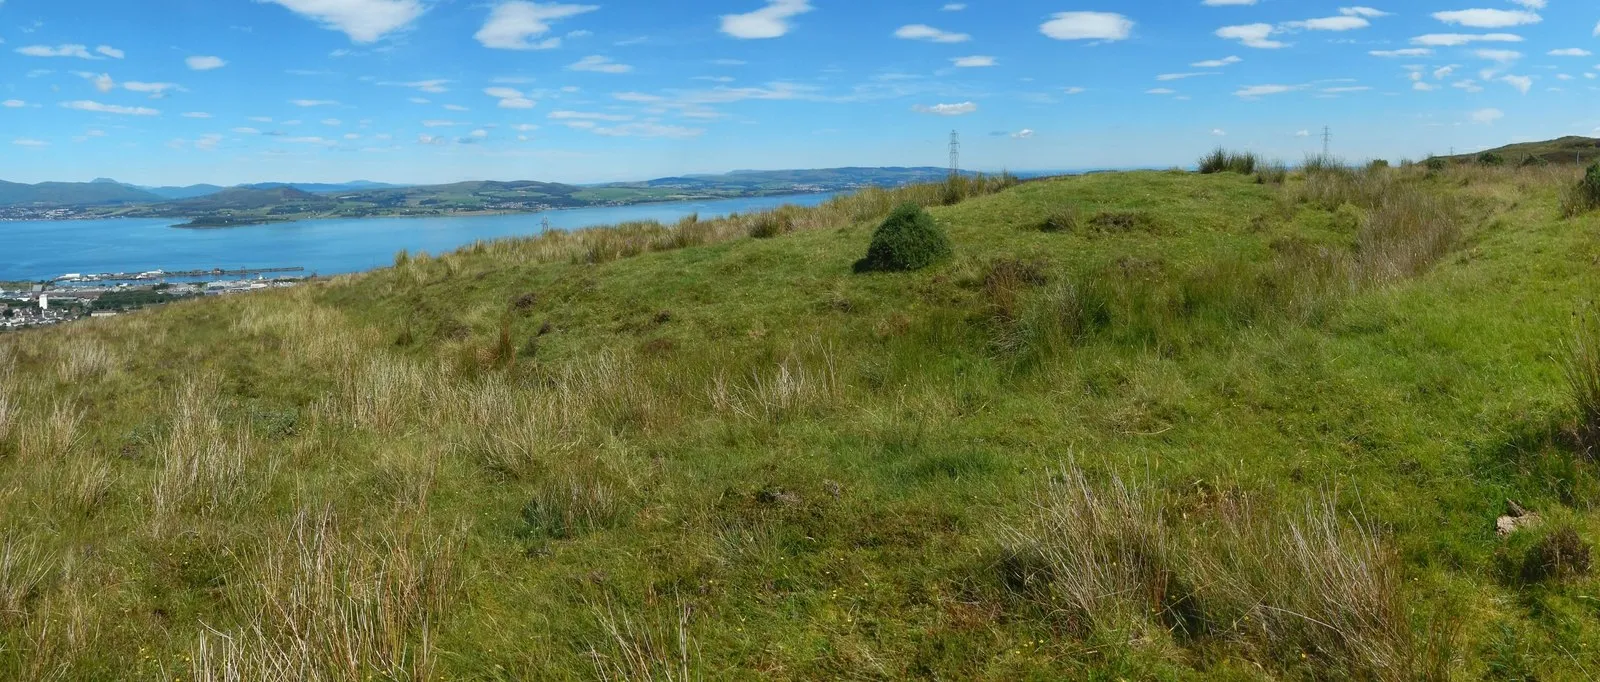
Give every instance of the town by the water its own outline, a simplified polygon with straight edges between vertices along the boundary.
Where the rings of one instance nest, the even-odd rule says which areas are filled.
[[[199,297],[239,294],[268,289],[293,287],[307,280],[304,276],[283,274],[303,272],[301,268],[270,268],[245,270],[148,271],[136,273],[64,274],[49,281],[0,283],[0,332],[67,323],[87,318],[109,317],[153,306]]]

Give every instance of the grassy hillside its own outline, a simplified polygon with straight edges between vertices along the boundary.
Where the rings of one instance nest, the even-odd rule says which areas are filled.
[[[1236,174],[1135,173],[868,192],[811,209],[480,244],[448,255],[401,254],[392,268],[293,290],[193,303],[0,339],[0,679],[600,679],[1583,680],[1600,671],[1600,584],[1583,560],[1600,531],[1599,484],[1563,367],[1595,289],[1600,214],[1561,218],[1560,198],[1574,171],[1464,167],[1322,171],[1270,185]],[[903,199],[925,204],[956,246],[954,260],[910,274],[851,274],[878,221]],[[1494,530],[1512,499],[1543,522],[1503,539]]]
[[[1600,161],[1600,139],[1578,136],[1569,136],[1552,140],[1512,144],[1478,153],[1443,158],[1460,163],[1476,163],[1483,154],[1496,154],[1507,163],[1514,165],[1526,163],[1554,163],[1573,164],[1581,162],[1586,165]]]

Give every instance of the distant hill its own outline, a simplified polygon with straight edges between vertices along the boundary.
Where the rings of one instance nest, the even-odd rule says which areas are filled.
[[[0,181],[0,205],[79,206],[91,206],[146,203],[162,201],[161,196],[136,188],[113,182],[70,183],[60,182],[47,182],[32,185]]]
[[[1492,152],[1500,155],[1509,163],[1516,164],[1529,157],[1537,157],[1553,163],[1592,163],[1600,160],[1600,139],[1577,136],[1569,136],[1553,140],[1512,144],[1485,151],[1442,158],[1457,162],[1471,162],[1482,154]]]
[[[845,168],[794,170],[739,170],[719,175],[693,175],[665,178],[633,183],[610,183],[604,187],[627,187],[672,188],[705,190],[718,189],[771,190],[800,187],[824,190],[837,190],[871,186],[897,186],[943,180],[949,173],[948,169],[935,167],[885,167],[879,168],[847,167]]]
[[[249,189],[274,189],[286,187],[293,187],[307,192],[318,193],[328,193],[405,188],[409,185],[398,185],[365,181],[355,181],[346,183],[294,183],[272,182],[241,185],[239,187]]]
[[[189,186],[142,187],[143,190],[169,200],[175,200],[195,198],[210,195],[222,191],[227,188],[208,184],[198,184]]]
[[[221,211],[247,211],[266,208],[275,210],[291,208],[297,211],[329,210],[336,204],[332,199],[293,187],[280,187],[268,189],[254,189],[237,187],[223,190],[206,196],[161,204],[162,208],[173,214],[206,213]]]

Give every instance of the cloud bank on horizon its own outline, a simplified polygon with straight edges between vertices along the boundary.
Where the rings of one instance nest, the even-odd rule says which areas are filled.
[[[935,1],[735,0],[677,3],[634,0],[444,2],[440,0],[263,0],[198,4],[176,0],[0,1],[0,147],[0,179],[31,182],[106,176],[149,184],[267,180],[441,182],[469,179],[615,180],[734,169],[858,165],[942,165],[951,128],[968,135],[963,158],[972,169],[1047,169],[1184,165],[1218,142],[1292,160],[1321,146],[1310,130],[1333,127],[1339,152],[1351,158],[1412,157],[1564,135],[1600,135],[1600,5],[1580,0],[1410,0],[1380,5],[1309,1],[1189,0],[946,2]]]

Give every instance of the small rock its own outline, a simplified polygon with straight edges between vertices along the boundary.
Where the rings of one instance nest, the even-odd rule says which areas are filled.
[[[1497,534],[1502,537],[1508,536],[1516,531],[1537,526],[1542,521],[1538,515],[1529,511],[1514,500],[1507,500],[1508,514],[1497,518],[1496,523]]]

